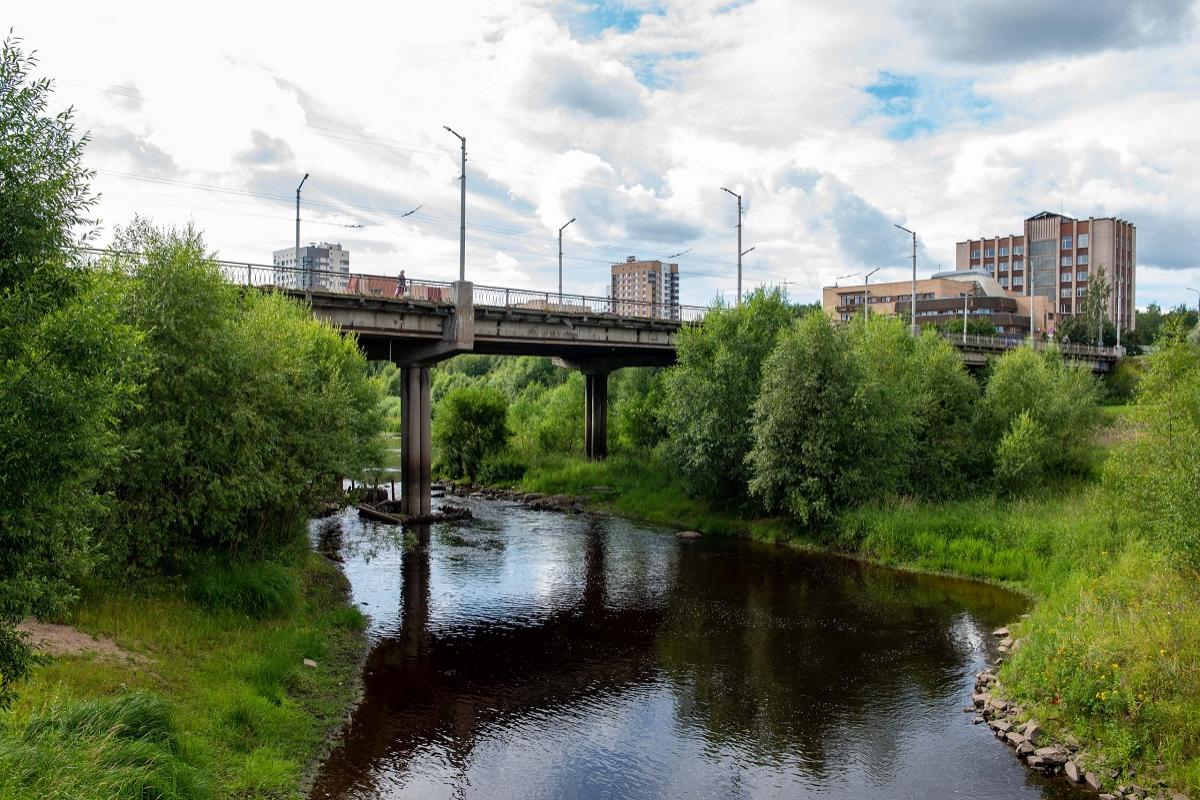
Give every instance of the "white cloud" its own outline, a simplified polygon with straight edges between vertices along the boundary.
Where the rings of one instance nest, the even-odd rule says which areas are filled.
[[[956,239],[1018,230],[1024,216],[1061,203],[1070,214],[1124,216],[1139,226],[1140,301],[1183,302],[1196,265],[1199,157],[1192,133],[1200,122],[1200,59],[1193,2],[1117,4],[1130,35],[1064,20],[1065,35],[1046,44],[963,40],[963,20],[995,18],[1011,24],[1020,8],[990,0],[958,5],[953,15],[911,28],[911,3],[761,0],[732,6],[718,0],[628,4],[634,12],[591,21],[590,5],[558,0],[462,2],[384,7],[364,2],[274,7],[216,2],[184,20],[162,4],[123,2],[14,9],[9,20],[58,83],[58,102],[76,105],[81,126],[95,134],[88,156],[103,195],[100,212],[110,229],[138,212],[168,223],[194,221],[225,256],[260,261],[292,239],[294,186],[306,171],[303,238],[341,240],[358,270],[435,277],[457,274],[458,142],[441,128],[448,124],[468,136],[468,273],[479,282],[555,287],[558,225],[577,216],[565,237],[567,291],[603,291],[608,265],[630,254],[664,257],[680,251],[684,302],[703,302],[734,287],[735,212],[722,184],[746,196],[746,284],[785,279],[797,299],[813,299],[836,276],[872,264],[902,278],[907,241],[889,225],[897,220],[921,232],[921,271],[952,265]],[[1053,18],[1058,4],[1026,9]]]

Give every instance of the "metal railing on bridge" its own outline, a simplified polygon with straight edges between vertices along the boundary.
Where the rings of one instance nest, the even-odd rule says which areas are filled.
[[[455,305],[454,283],[404,277],[299,268],[214,259],[215,263],[227,280],[238,285],[300,293],[319,292],[408,301],[416,300],[441,305]],[[473,304],[477,307],[532,311],[585,316],[604,316],[686,323],[698,323],[708,308],[700,306],[595,297],[525,289],[474,285]],[[105,256],[140,258],[141,254],[89,248],[81,251],[87,260],[95,260]]]
[[[1019,347],[1030,341],[1028,336],[987,336],[956,333],[948,331],[940,331],[942,337],[957,345],[982,350],[1005,350]],[[1032,343],[1035,350],[1041,350],[1054,345],[1062,355],[1078,358],[1111,360],[1118,356],[1117,348],[1049,341],[1042,341],[1035,338]]]

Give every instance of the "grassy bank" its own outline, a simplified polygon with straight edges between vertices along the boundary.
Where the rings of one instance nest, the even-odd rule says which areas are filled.
[[[142,587],[106,584],[88,587],[71,623],[84,632],[111,639],[125,654],[59,656],[34,671],[12,713],[0,717],[0,798],[296,798],[307,771],[356,694],[359,664],[365,645],[362,614],[347,604],[347,582],[339,569],[307,548],[282,563],[206,569],[186,581]],[[306,658],[316,662],[316,668],[303,666]]]
[[[719,535],[731,534],[839,551],[897,567],[957,575],[999,583],[1031,596],[1036,604],[1028,620],[1014,621],[1014,633],[1024,641],[1000,674],[1006,691],[1053,735],[1074,735],[1084,744],[1087,761],[1110,787],[1119,782],[1155,786],[1160,778],[1170,786],[1200,794],[1200,586],[1195,575],[1182,573],[1142,540],[1135,525],[1107,500],[1103,488],[1094,480],[1062,484],[1020,499],[985,495],[945,502],[888,501],[841,513],[836,522],[813,532],[786,520],[757,518],[718,508],[686,494],[667,469],[648,458],[617,456],[603,463],[571,458],[546,460],[530,469],[520,485],[527,491],[588,495],[598,508],[658,524]],[[1114,413],[1101,441],[1123,438],[1122,413]]]

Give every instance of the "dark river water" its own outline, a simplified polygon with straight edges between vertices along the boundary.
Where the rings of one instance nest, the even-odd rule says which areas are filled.
[[[371,618],[363,700],[314,785],[315,798],[988,798],[1063,797],[1062,790],[1026,772],[1008,750],[963,714],[975,673],[990,658],[991,630],[1022,613],[1021,598],[985,585],[909,574],[742,541],[679,541],[669,532],[617,519],[529,511],[503,503],[471,500],[476,519],[417,530],[407,546],[396,529],[359,519],[353,512],[313,522],[313,534],[328,547],[337,542],[356,602]]]

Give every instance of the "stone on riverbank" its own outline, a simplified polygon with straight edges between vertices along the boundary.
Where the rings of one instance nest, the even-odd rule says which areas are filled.
[[[1077,764],[1073,761],[1068,761],[1064,766],[1064,775],[1069,782],[1077,785],[1083,780],[1083,776]]]
[[[681,531],[676,534],[677,538],[685,540],[693,540],[701,538],[702,534],[700,532],[692,530],[685,531]]]
[[[993,636],[1000,638],[1008,637],[1010,635],[1010,631],[1008,627],[1003,627],[993,631]]]
[[[1083,777],[1083,782],[1090,791],[1097,792],[1102,788],[1099,778],[1093,772],[1086,772]]]

